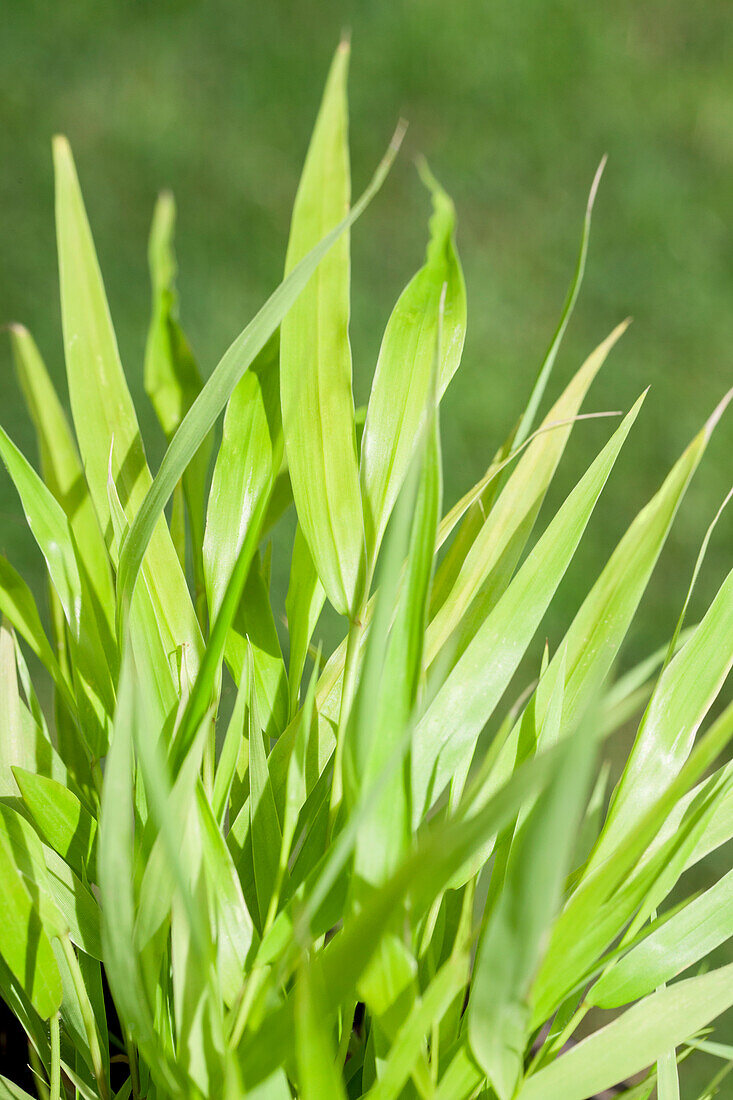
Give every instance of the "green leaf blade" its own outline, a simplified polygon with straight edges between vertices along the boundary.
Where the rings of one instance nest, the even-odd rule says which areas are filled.
[[[69,144],[63,136],[54,138],[57,228],[63,328],[68,381],[74,424],[91,497],[109,547],[115,540],[108,493],[109,468],[126,515],[135,518],[151,484],[136,414],[122,368],[101,275]],[[147,579],[158,613],[172,640],[170,650],[186,645],[189,671],[196,672],[203,642],[186,583],[165,521],[156,516],[146,557]]]
[[[733,964],[707,974],[677,983],[652,995],[582,1042],[548,1066],[526,1080],[518,1095],[518,1100],[583,1100],[622,1081],[652,1064],[670,1048],[685,1041],[733,1004]]]
[[[379,353],[362,440],[360,472],[363,496],[367,545],[370,561],[374,561],[388,520],[405,476],[428,407],[439,331],[441,335],[440,361],[438,365],[438,388],[441,396],[457,369],[461,358],[466,328],[466,296],[464,279],[455,245],[455,211],[450,199],[425,167],[424,180],[431,193],[433,206],[426,262],[401,293],[386,327]]]
[[[340,614],[355,613],[364,582],[364,526],[358,473],[348,325],[350,306],[350,252],[347,232],[337,241],[282,322],[280,385],[288,465],[299,520],[327,595]],[[349,47],[342,42],[333,61],[294,206],[286,263],[286,274],[344,217],[350,203],[350,176],[347,140],[346,78]]]
[[[507,686],[524,651],[535,631],[573,555],[596,502],[641,406],[642,396],[556,514],[500,601],[482,625],[452,670],[416,729],[412,762],[413,810],[417,821],[456,772],[466,768],[473,755],[475,741]]]

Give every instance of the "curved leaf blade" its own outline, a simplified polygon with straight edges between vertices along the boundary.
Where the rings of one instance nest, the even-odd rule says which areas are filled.
[[[517,1100],[585,1100],[648,1067],[669,1049],[685,1041],[733,1004],[733,964],[718,970],[677,983],[651,995],[546,1067],[528,1078],[518,1094]]]
[[[451,199],[425,167],[422,173],[424,181],[431,193],[433,207],[426,261],[402,292],[388,321],[379,352],[362,440],[360,473],[368,555],[373,566],[388,521],[407,471],[428,408],[439,332],[440,336],[440,361],[438,365],[438,387],[440,397],[458,368],[464,343],[466,326],[466,295],[464,278],[455,245],[455,211]]]
[[[576,549],[594,507],[643,401],[643,394],[562,505],[503,596],[478,630],[439,690],[416,729],[412,752],[413,822],[418,821],[451,779],[466,769],[473,755],[477,738],[507,686],[549,603]]]

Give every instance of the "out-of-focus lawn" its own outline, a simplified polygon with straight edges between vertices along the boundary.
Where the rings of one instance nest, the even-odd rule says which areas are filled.
[[[610,155],[596,210],[587,280],[550,389],[554,395],[594,345],[627,313],[636,319],[592,392],[591,409],[626,408],[648,383],[652,390],[546,626],[553,645],[617,538],[733,380],[733,25],[729,0],[524,0],[520,3],[456,0],[275,2],[146,0],[124,2],[4,0],[0,41],[0,321],[21,320],[32,329],[61,388],[63,375],[53,222],[50,136],[64,130],[73,144],[130,383],[140,408],[151,461],[156,464],[163,446],[142,390],[142,354],[148,311],[146,239],[155,193],[165,185],[175,190],[179,209],[178,243],[183,321],[206,374],[281,276],[291,203],[330,56],[345,25],[353,31],[351,140],[355,191],[367,180],[401,113],[411,121],[404,151],[383,191],[353,233],[353,341],[357,401],[365,401],[383,327],[399,290],[422,260],[428,205],[410,159],[421,151],[455,199],[460,217],[459,243],[469,287],[469,331],[463,365],[445,401],[443,419],[447,503],[476,479],[520,410],[558,316],[574,261],[587,189],[602,153]],[[730,484],[731,419],[720,428],[678,518],[627,653],[638,654],[670,635],[703,532]],[[0,547],[40,588],[41,568],[7,477],[0,477]],[[5,340],[0,343],[0,417],[24,451],[34,454],[31,426],[21,407]],[[608,433],[608,423],[579,425],[549,505],[558,502]],[[725,519],[716,533],[693,606],[698,615],[730,565],[731,519]],[[274,584],[282,586],[287,562],[275,560]]]
[[[520,4],[433,0],[294,3],[69,0],[62,4],[6,0],[0,42],[0,205],[1,211],[0,320],[22,320],[33,330],[60,385],[62,364],[53,225],[49,136],[62,129],[73,142],[126,368],[139,403],[153,461],[160,455],[160,440],[141,388],[141,361],[148,306],[145,237],[156,190],[170,185],[178,196],[180,277],[184,321],[205,373],[280,278],[292,199],[329,59],[343,26],[353,30],[351,142],[355,190],[367,179],[400,113],[411,121],[406,148],[382,193],[353,233],[353,337],[357,400],[365,399],[384,323],[396,295],[422,258],[428,205],[410,160],[420,150],[455,198],[460,216],[460,246],[469,286],[469,331],[463,367],[450,389],[443,418],[448,501],[477,477],[522,404],[554,325],[572,268],[587,187],[603,152],[610,157],[597,206],[586,285],[553,380],[553,393],[613,325],[628,313],[636,320],[595,387],[589,408],[625,408],[649,382],[653,390],[567,580],[547,631],[555,638],[625,525],[731,382],[733,340],[733,75],[730,7],[728,2],[527,0]],[[683,507],[630,647],[637,650],[668,635],[703,531],[729,484],[731,422],[722,428]],[[41,575],[11,488],[1,477],[2,549],[23,567]],[[0,345],[0,406],[4,423],[24,448],[32,448],[31,428],[21,409],[6,344]],[[579,426],[554,497],[557,501],[609,430],[604,424]],[[732,528],[728,521],[716,537],[700,587],[697,610],[722,577]]]

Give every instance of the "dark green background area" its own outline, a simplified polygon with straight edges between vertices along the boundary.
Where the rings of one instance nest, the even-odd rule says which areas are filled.
[[[178,244],[183,321],[206,374],[281,276],[290,209],[330,56],[343,27],[352,28],[351,139],[355,192],[366,182],[400,114],[411,122],[405,146],[388,183],[353,233],[353,339],[356,401],[365,401],[383,327],[399,290],[422,260],[429,206],[411,161],[421,151],[456,201],[469,297],[469,328],[463,365],[446,398],[443,416],[447,504],[476,479],[520,410],[556,321],[572,269],[587,190],[602,153],[610,157],[597,204],[586,283],[550,389],[553,397],[592,347],[626,314],[636,319],[592,391],[588,409],[627,408],[645,386],[653,387],[546,627],[554,641],[625,526],[732,381],[733,328],[733,61],[730,6],[727,2],[530,0],[519,3],[421,0],[361,3],[195,2],[5,2],[0,81],[0,191],[1,229],[0,320],[20,320],[32,329],[60,386],[63,375],[53,222],[50,136],[62,130],[72,141],[130,383],[138,403],[152,464],[161,456],[161,439],[141,387],[142,357],[149,302],[145,249],[155,192],[171,186],[179,207]],[[669,635],[703,532],[729,485],[730,420],[721,427],[679,516],[630,644],[634,652]],[[42,572],[5,476],[0,479],[3,550],[38,580]],[[560,499],[609,432],[608,423],[578,425],[549,506]],[[34,447],[4,342],[0,346],[0,409],[3,423],[30,454]],[[695,602],[698,614],[724,573],[732,526],[725,520],[715,538]],[[276,561],[276,584],[288,564]]]

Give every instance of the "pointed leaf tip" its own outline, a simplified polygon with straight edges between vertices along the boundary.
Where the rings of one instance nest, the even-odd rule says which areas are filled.
[[[710,438],[727,407],[733,398],[733,387],[731,387],[718,404],[706,422],[704,429],[706,433],[706,439]]]
[[[587,206],[587,213],[589,216],[592,211],[603,174],[608,158],[608,154],[604,154],[596,171],[589,194]]]

